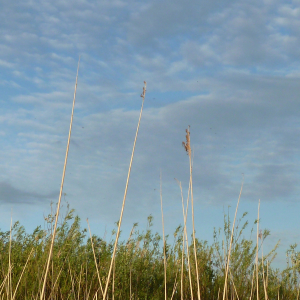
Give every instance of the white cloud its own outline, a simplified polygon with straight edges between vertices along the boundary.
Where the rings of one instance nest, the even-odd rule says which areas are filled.
[[[8,62],[3,60],[0,60],[0,65],[1,67],[12,68],[14,67],[14,64]]]

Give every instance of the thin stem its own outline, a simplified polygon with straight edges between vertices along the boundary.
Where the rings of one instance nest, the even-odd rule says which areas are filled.
[[[165,250],[166,245],[165,241],[164,224],[163,210],[162,197],[162,176],[160,171],[160,190],[161,208],[162,219],[163,237],[163,245],[164,263],[164,270],[165,292],[165,300],[167,300],[167,284],[166,267],[166,248]]]
[[[233,242],[233,237],[235,224],[238,208],[240,200],[243,187],[244,180],[244,176],[243,179],[239,196],[236,208],[235,215],[232,227],[231,238],[228,253],[227,263],[226,268],[225,279],[223,295],[223,300],[225,300],[227,289],[227,283],[229,268],[230,257],[232,244]]]
[[[94,260],[95,264],[98,277],[98,279],[102,295],[103,295],[103,290],[101,281],[99,271],[97,262],[95,253],[94,248],[91,232],[89,222],[87,217],[87,220],[90,236],[91,243],[93,252]]]
[[[11,267],[11,249],[12,233],[12,213],[11,211],[11,216],[10,233],[9,250],[9,265],[8,276],[9,274],[8,279],[8,296],[9,296],[11,300],[12,298],[12,284],[11,269],[12,265]]]
[[[120,231],[122,220],[125,204],[127,193],[129,182],[130,175],[135,148],[136,143],[140,124],[143,108],[145,98],[146,88],[146,81],[144,81],[144,85],[142,94],[141,95],[142,99],[142,104],[138,123],[134,142],[129,168],[127,178],[125,189],[122,206],[120,217],[118,224],[118,229],[115,241],[113,253],[108,275],[107,278],[106,284],[103,296],[103,300],[107,299],[106,298],[109,283],[115,257],[116,253],[117,246],[120,233]]]
[[[62,178],[60,190],[58,203],[57,205],[57,209],[54,227],[53,231],[52,240],[50,246],[49,254],[45,273],[43,285],[40,297],[40,300],[44,300],[44,296],[47,278],[48,272],[53,250],[53,248],[56,232],[58,220],[60,208],[62,194],[64,181],[65,174],[67,162],[69,147],[71,135],[72,126],[74,110],[76,95],[78,76],[79,67],[80,61],[80,56],[79,58],[76,79],[74,94],[72,110],[71,117],[67,146],[64,165]]]
[[[257,228],[257,239],[256,256],[256,273],[257,289],[257,300],[259,300],[259,288],[258,271],[258,247],[259,231],[259,217],[260,203],[260,199],[259,202],[258,207],[258,211]]]
[[[199,275],[198,267],[197,252],[195,235],[195,231],[194,212],[194,206],[193,193],[192,174],[192,160],[191,156],[190,137],[190,132],[188,127],[187,134],[189,147],[188,151],[190,170],[190,181],[191,197],[192,215],[193,234],[194,253],[195,259],[195,263],[197,282],[197,292],[198,300],[202,299],[201,298],[200,294]]]

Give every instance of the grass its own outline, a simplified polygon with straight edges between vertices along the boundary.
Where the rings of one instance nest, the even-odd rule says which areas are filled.
[[[186,205],[183,197],[181,183],[177,181],[182,198],[183,226],[179,225],[174,232],[174,241],[170,243],[164,233],[162,186],[160,190],[163,236],[152,231],[153,217],[149,216],[147,229],[140,231],[135,223],[127,240],[120,241],[121,226],[130,174],[146,92],[146,82],[144,82],[141,110],[136,132],[120,216],[113,234],[114,239],[107,241],[91,233],[88,221],[88,229],[82,229],[79,217],[75,215],[74,210],[68,208],[63,217],[60,212],[60,205],[72,126],[78,74],[78,69],[76,80],[69,134],[59,198],[55,215],[52,211],[45,219],[48,229],[43,231],[39,225],[30,235],[18,222],[12,224],[9,231],[0,233],[0,299],[38,299],[42,300],[67,299],[175,299],[222,300],[241,299],[299,299],[299,289],[300,255],[297,251],[296,245],[292,245],[287,252],[287,267],[282,271],[272,268],[272,262],[276,254],[277,245],[268,254],[263,254],[263,243],[270,234],[269,230],[259,231],[259,207],[258,216],[253,225],[257,226],[255,242],[251,236],[246,239],[244,231],[250,224],[245,220],[247,213],[237,220],[238,208],[242,191],[241,187],[233,223],[229,217],[229,213],[224,215],[224,227],[214,230],[213,242],[210,246],[206,241],[199,240],[195,235],[194,208],[192,173],[192,152],[189,126],[186,132],[186,140],[183,144],[189,159],[190,179]],[[186,226],[189,204],[192,211],[192,233],[190,244]],[[59,214],[63,221],[58,221]]]
[[[224,228],[215,231],[214,242],[210,245],[206,242],[195,239],[201,299],[223,299],[226,274],[228,275],[226,299],[279,299],[294,299],[299,298],[299,256],[294,247],[288,250],[289,264],[282,272],[271,267],[271,262],[275,252],[258,257],[256,243],[252,238],[246,239],[243,233],[248,225],[245,214],[238,221],[231,245],[230,265],[227,269],[228,249],[231,239],[231,222],[226,215],[224,221]],[[108,286],[106,299],[164,299],[167,294],[169,299],[197,299],[197,277],[195,268],[194,243],[185,244],[189,250],[189,257],[182,243],[185,240],[183,226],[179,226],[174,233],[174,242],[169,242],[167,236],[164,248],[162,242],[164,237],[152,231],[153,218],[149,215],[147,229],[141,232],[135,223],[130,238],[119,242],[115,255],[112,280]],[[69,210],[64,217],[62,223],[58,224],[56,237],[54,241],[50,272],[47,278],[44,293],[44,299],[102,299],[101,285],[106,284],[114,248],[115,240],[106,241],[94,235],[89,239],[87,229],[81,229],[80,220],[75,214],[73,210]],[[38,227],[29,235],[17,221],[12,227],[10,240],[10,231],[0,233],[0,299],[35,299],[40,298],[49,251],[52,240],[51,230],[47,231]],[[258,250],[262,250],[262,243],[268,236],[268,230],[261,234]],[[48,226],[53,226],[53,220]]]

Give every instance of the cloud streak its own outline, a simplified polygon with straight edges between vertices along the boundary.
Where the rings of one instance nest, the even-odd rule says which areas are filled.
[[[50,200],[57,196],[59,192],[53,192],[47,195],[45,195],[33,192],[28,192],[22,189],[17,188],[6,182],[0,182],[0,195],[1,193],[0,202],[3,204],[17,204],[19,203],[32,205],[33,204],[40,201]]]

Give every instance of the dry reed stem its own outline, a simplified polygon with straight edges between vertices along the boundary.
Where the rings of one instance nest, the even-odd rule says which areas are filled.
[[[52,296],[53,292],[56,287],[56,285],[60,276],[63,269],[63,267],[61,267],[61,268],[58,275],[57,276],[56,280],[52,288],[52,290],[49,296],[49,298]]]
[[[267,275],[266,282],[266,286],[268,289],[268,285],[269,271],[268,273],[269,269],[268,268],[269,264],[267,259]]]
[[[192,300],[193,298],[193,291],[192,282],[191,267],[190,260],[189,247],[188,238],[187,234],[186,225],[185,226],[185,233],[186,245],[187,253],[188,269],[189,277],[190,289]],[[185,224],[186,224],[187,215],[187,211],[186,210],[185,219]]]
[[[184,226],[184,233],[183,240],[186,240],[187,256],[188,263],[188,267],[189,281],[190,285],[191,299],[193,299],[193,290],[192,285],[191,272],[189,256],[189,252],[188,239],[186,225],[187,217],[188,213],[188,209],[190,190],[190,185],[189,185],[187,201],[186,210],[186,212],[184,212],[184,206],[182,190],[181,182],[179,182],[176,178],[176,180],[178,183],[181,191],[182,205],[183,212]],[[183,251],[182,260],[184,257],[184,249]],[[183,244],[184,246],[184,241]],[[183,268],[182,269],[183,271]]]
[[[182,244],[183,242],[182,249],[181,267],[181,300],[183,300],[183,277],[184,265],[184,261],[185,243],[185,232],[183,229],[183,235]],[[175,178],[180,188],[181,194],[182,203],[183,215],[185,221],[184,206],[183,196],[182,189],[181,182],[180,182]]]
[[[89,291],[88,291],[86,299],[89,299],[89,295],[90,295],[93,282],[95,275],[96,274],[94,274],[90,283]]]
[[[96,297],[96,300],[98,296],[98,292],[100,288],[101,287],[99,287],[96,292],[93,298],[94,300]]]
[[[6,288],[6,292],[8,293],[7,289],[7,285],[6,287],[5,284],[8,279],[9,275],[9,270],[5,277],[1,285],[0,286],[1,291],[0,289],[0,295],[1,295],[4,288],[5,286]]]
[[[263,241],[261,241],[262,257],[262,266],[263,282],[265,296],[265,300],[268,300],[267,289],[267,285],[264,273],[264,265],[263,250]],[[261,235],[260,233],[260,238],[262,238]]]
[[[94,260],[95,264],[98,277],[98,279],[100,287],[100,288],[103,296],[103,290],[101,281],[99,272],[98,267],[98,266],[95,253],[94,248],[91,232],[89,222],[87,217],[87,220],[90,236],[91,243],[93,252]]]
[[[224,287],[223,296],[223,300],[225,300],[225,298],[227,290],[227,282],[229,267],[230,258],[231,250],[233,239],[234,230],[237,213],[240,200],[243,187],[244,180],[244,176],[243,179],[239,196],[236,208],[235,215],[232,227],[231,237],[230,242],[228,253],[228,257],[227,261],[225,277]]]
[[[226,257],[225,245],[224,236],[222,232],[222,240],[223,254],[224,266],[224,270],[226,270]],[[228,246],[227,249],[226,250],[228,250]]]
[[[253,272],[252,278],[251,289],[250,296],[249,300],[251,300],[252,299],[253,291],[254,282],[255,272],[256,271],[254,267]]]
[[[234,288],[234,290],[238,300],[239,300],[238,293],[237,292],[236,287],[234,283],[233,277],[231,272],[229,268],[229,270],[230,276],[232,284]]]
[[[49,298],[52,299],[52,298],[50,298],[51,297],[54,292],[54,288],[55,289],[58,282],[58,280],[61,274],[64,267],[65,262],[69,259],[69,253],[65,258],[63,263],[62,264],[61,268],[58,274],[54,283],[54,285],[52,285],[51,290],[49,297]]]
[[[192,161],[191,154],[190,135],[190,129],[189,131],[190,126],[189,125],[187,130],[186,128],[186,142],[184,142],[182,143],[185,149],[188,154],[189,158],[190,172],[190,186],[191,196],[192,216],[193,236],[194,253],[195,259],[195,265],[197,281],[197,292],[198,300],[202,299],[201,298],[200,294],[199,275],[198,266],[197,253],[195,235],[195,231],[194,212],[194,207],[193,194],[192,175]]]
[[[171,299],[170,300],[174,299],[173,298],[178,284],[177,279],[177,273],[176,276],[173,289]]]
[[[184,263],[184,250],[185,246],[184,241],[185,240],[183,236],[182,256],[181,261],[181,300],[183,300],[183,279]]]
[[[166,265],[166,253],[165,249],[166,245],[165,241],[164,224],[163,210],[162,195],[162,175],[160,170],[160,192],[161,208],[162,220],[163,238],[163,245],[164,263],[164,276],[165,296],[165,300],[167,300],[167,284]]]
[[[142,99],[142,104],[138,123],[135,137],[133,147],[132,153],[130,161],[129,167],[126,184],[125,189],[122,206],[120,217],[118,224],[118,229],[114,246],[114,248],[111,262],[108,275],[107,277],[106,284],[104,292],[103,299],[104,300],[106,299],[107,292],[111,274],[113,265],[113,262],[115,258],[118,241],[119,237],[123,214],[126,200],[127,192],[129,181],[132,164],[133,159],[134,155],[135,147],[137,139],[140,123],[142,114],[145,97],[146,89],[146,81],[144,81],[144,85],[142,94],[141,95]]]
[[[131,271],[131,267],[130,269],[130,300],[132,299],[132,280]]]
[[[87,298],[87,293],[88,279],[88,270],[87,255],[87,254],[85,249],[86,259],[85,274],[85,295]]]
[[[115,284],[115,261],[114,259],[113,270],[113,276],[112,291],[112,300],[114,300],[114,296]]]
[[[74,299],[77,298],[75,296],[74,281],[72,274],[71,265],[70,267],[70,263],[68,260],[69,267],[69,271],[71,279],[72,289],[72,291]]]
[[[34,248],[32,248],[30,253],[24,266],[21,274],[15,289],[14,296],[13,294],[12,300],[14,300],[16,295],[17,290],[23,276],[23,275],[28,263],[31,256],[34,251]]]
[[[11,269],[11,249],[12,233],[12,214],[11,212],[11,216],[10,233],[9,250],[9,260],[8,277],[8,284],[7,293],[8,297],[7,297],[8,299],[10,295],[10,299],[12,299],[12,286]]]
[[[54,227],[52,236],[52,240],[50,246],[49,254],[46,268],[46,272],[45,272],[43,285],[41,293],[40,300],[44,300],[44,296],[47,278],[50,262],[52,255],[53,248],[56,232],[59,214],[60,208],[61,199],[62,195],[64,180],[67,162],[69,147],[71,135],[72,126],[74,110],[76,95],[78,76],[79,67],[80,61],[80,56],[79,58],[77,72],[75,86],[72,110],[70,124],[69,133],[66,152],[62,178],[60,190],[58,203],[57,205],[57,209]]]
[[[257,227],[257,239],[256,256],[256,273],[257,289],[257,300],[259,300],[259,288],[258,271],[258,247],[259,231],[259,215],[260,205],[260,201],[259,199],[258,210]]]
[[[80,294],[81,282],[81,280],[82,266],[81,264],[80,277],[79,276],[78,290],[78,294],[77,299],[79,300],[80,298],[79,299]]]

